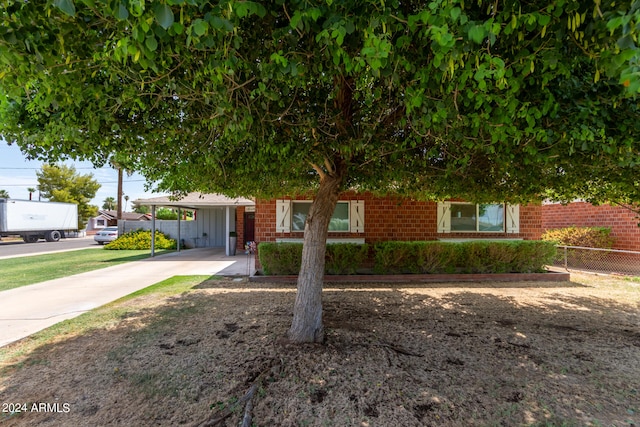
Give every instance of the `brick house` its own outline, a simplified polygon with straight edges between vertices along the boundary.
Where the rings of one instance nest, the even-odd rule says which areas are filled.
[[[460,201],[434,202],[417,201],[394,196],[376,197],[368,193],[345,192],[340,196],[329,230],[328,242],[340,242],[371,243],[393,240],[448,240],[452,241],[471,239],[510,239],[539,240],[542,233],[542,205],[512,205],[498,204],[476,205]],[[304,222],[311,200],[301,197],[296,199],[256,200],[254,236],[257,242],[303,241]]]
[[[573,226],[582,227],[607,227],[612,229],[611,236],[615,238],[614,249],[640,251],[640,228],[638,224],[640,220],[635,213],[628,209],[620,206],[604,205],[595,206],[586,202],[574,202],[564,205],[557,203],[545,203],[542,207],[542,222],[543,230],[562,228]]]

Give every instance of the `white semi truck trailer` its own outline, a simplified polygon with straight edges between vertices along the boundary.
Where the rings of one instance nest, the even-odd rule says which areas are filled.
[[[65,233],[78,231],[78,220],[77,205],[70,203],[46,202],[11,199],[0,199],[0,237],[14,236],[19,235],[26,243],[34,243],[41,239],[51,242],[58,241],[62,238],[67,237]]]

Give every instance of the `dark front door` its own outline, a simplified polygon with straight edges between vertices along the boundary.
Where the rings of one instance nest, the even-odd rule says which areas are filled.
[[[244,240],[243,245],[250,241],[255,241],[255,236],[254,232],[255,224],[255,212],[244,212]]]

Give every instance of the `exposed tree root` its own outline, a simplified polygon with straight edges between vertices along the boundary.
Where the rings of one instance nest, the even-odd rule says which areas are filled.
[[[199,427],[212,427],[220,424],[229,417],[235,413],[237,409],[244,405],[244,410],[241,427],[247,427],[251,426],[252,420],[253,399],[257,391],[262,384],[264,379],[268,377],[270,373],[275,372],[281,362],[279,360],[273,359],[264,370],[259,373],[252,382],[250,387],[246,393],[236,402],[222,409],[215,412],[212,417],[196,425]]]
[[[253,396],[258,388],[258,383],[254,382],[251,387],[248,393],[252,396],[248,399],[246,404],[242,422],[241,427],[250,427],[252,420],[252,416],[251,412],[253,407]]]

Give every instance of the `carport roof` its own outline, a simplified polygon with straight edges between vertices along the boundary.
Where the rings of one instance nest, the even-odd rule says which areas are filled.
[[[220,207],[255,206],[255,201],[244,198],[232,198],[219,194],[190,193],[182,198],[173,200],[168,196],[164,196],[145,199],[138,199],[134,201],[135,205],[177,207],[194,209],[208,207]]]

